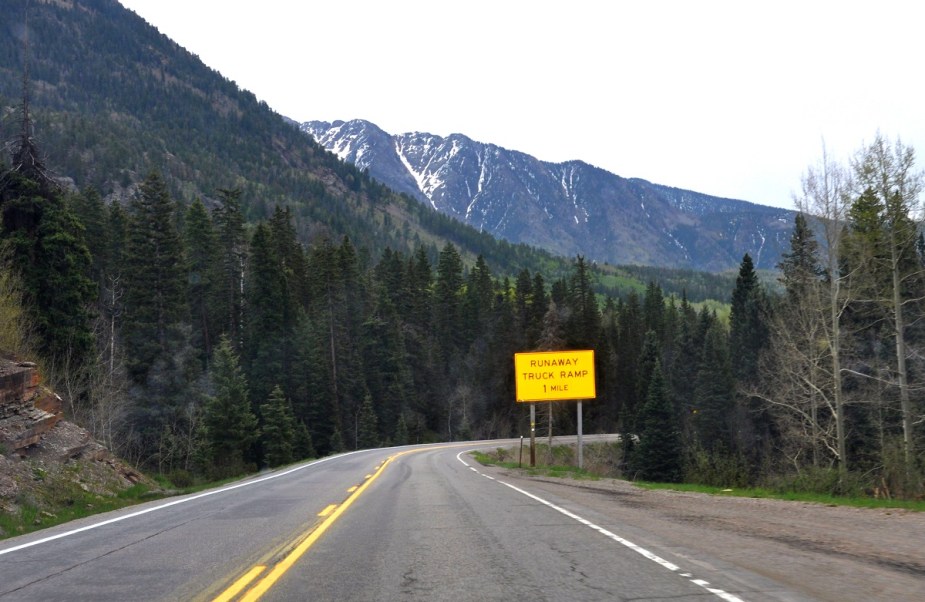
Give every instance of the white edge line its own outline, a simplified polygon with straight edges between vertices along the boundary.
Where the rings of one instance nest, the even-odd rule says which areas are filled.
[[[526,496],[582,524],[587,526],[664,567],[673,572],[680,572],[680,567],[668,561],[632,542],[571,512],[529,492],[504,481],[493,479],[498,483]],[[728,602],[745,602],[741,598],[717,588],[711,587],[709,582],[699,579],[695,579],[691,573],[679,573],[679,574],[700,587]],[[488,476],[469,465],[461,458],[462,454],[468,453],[475,450],[467,450],[460,452],[456,456],[459,461],[482,476]]]
[[[327,461],[370,450],[357,450],[333,456],[329,456],[279,472],[233,485],[205,492],[188,497],[184,497],[156,506],[89,525],[8,548],[0,550],[0,556],[83,532],[160,510],[206,497],[256,484],[287,475]]]

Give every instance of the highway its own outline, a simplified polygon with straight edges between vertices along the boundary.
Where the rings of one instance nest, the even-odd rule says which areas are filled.
[[[698,552],[696,556],[646,532],[644,524],[622,524],[595,507],[531,487],[530,479],[513,479],[477,464],[467,452],[478,447],[494,449],[501,441],[359,451],[298,465],[202,493],[148,503],[0,542],[0,601],[11,600],[465,600],[806,600],[769,579]]]

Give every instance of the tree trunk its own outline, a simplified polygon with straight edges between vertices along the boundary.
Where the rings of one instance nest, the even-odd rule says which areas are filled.
[[[910,471],[913,461],[913,424],[906,365],[906,349],[904,333],[905,328],[901,292],[901,280],[899,266],[899,250],[895,242],[895,229],[891,234],[891,265],[893,290],[892,297],[894,320],[894,332],[896,347],[896,362],[897,376],[900,393],[903,435],[904,462],[906,471]]]

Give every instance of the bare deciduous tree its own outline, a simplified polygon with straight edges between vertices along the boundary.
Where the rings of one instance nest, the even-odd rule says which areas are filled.
[[[923,174],[915,169],[914,148],[903,145],[898,139],[892,147],[887,139],[878,134],[873,142],[858,153],[853,162],[856,179],[856,191],[861,194],[872,194],[881,207],[884,241],[887,247],[883,256],[884,267],[890,274],[889,286],[882,301],[891,322],[895,344],[895,378],[899,391],[902,417],[904,458],[907,468],[912,466],[914,455],[914,439],[913,432],[915,417],[912,405],[907,362],[908,354],[906,332],[908,324],[908,309],[922,302],[922,287],[914,284],[922,279],[921,264],[915,265],[915,248],[922,209],[919,198],[922,188]]]
[[[809,167],[802,179],[802,195],[795,199],[796,208],[809,218],[816,231],[821,233],[823,244],[821,262],[825,271],[824,283],[819,298],[818,313],[813,315],[813,320],[818,326],[819,342],[825,349],[829,365],[830,381],[826,398],[830,400],[835,419],[836,446],[839,470],[844,474],[848,468],[845,421],[845,406],[842,367],[842,320],[850,295],[846,294],[845,286],[847,275],[842,273],[840,262],[841,249],[850,201],[850,178],[845,169],[830,159],[823,144],[822,160],[818,165]]]

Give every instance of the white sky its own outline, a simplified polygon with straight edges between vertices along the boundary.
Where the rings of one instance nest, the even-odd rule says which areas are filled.
[[[578,158],[619,175],[769,205],[790,207],[806,168],[821,159],[823,139],[830,157],[844,161],[878,132],[918,149],[920,167],[925,166],[925,139],[922,24],[925,7],[897,0],[824,2],[811,0],[766,2],[563,0],[468,0],[452,3],[439,0],[120,0],[125,5],[241,87],[250,90],[278,112],[299,121],[366,118],[392,134],[421,131],[444,136],[456,133],[555,162]]]

